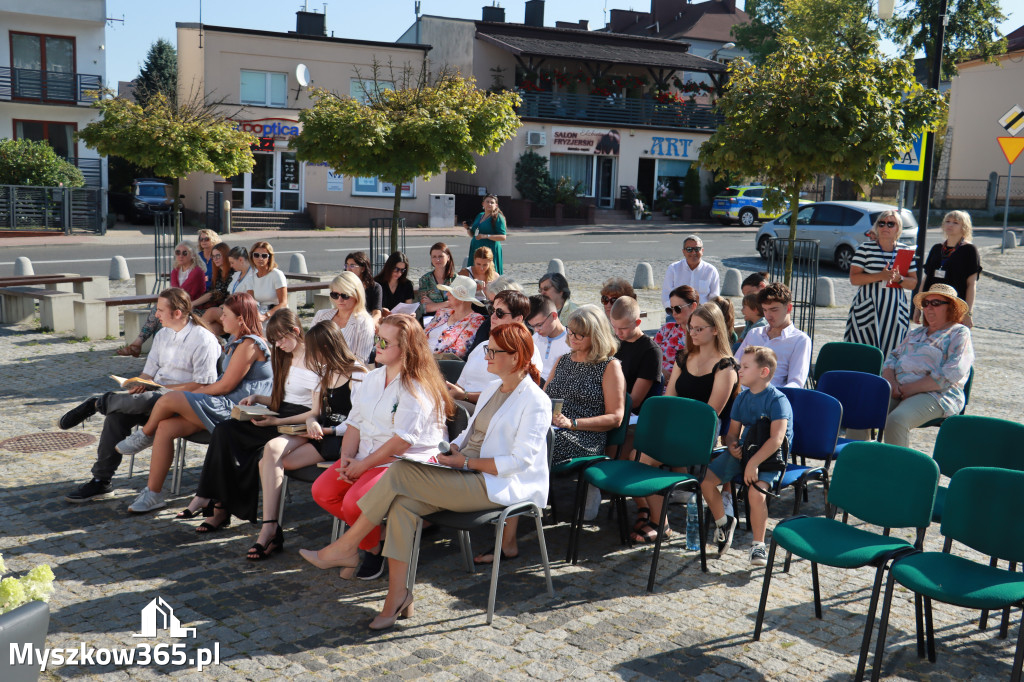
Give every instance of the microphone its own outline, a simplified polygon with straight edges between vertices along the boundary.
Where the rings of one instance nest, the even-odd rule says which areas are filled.
[[[445,455],[451,455],[451,444],[447,441],[442,440],[438,444],[438,449],[440,454]]]

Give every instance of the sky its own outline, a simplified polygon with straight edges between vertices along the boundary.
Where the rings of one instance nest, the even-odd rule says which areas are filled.
[[[295,11],[304,7],[302,0],[287,2],[265,0],[249,0],[245,3],[229,0],[184,0],[168,2],[140,2],[136,0],[107,0],[107,17],[125,20],[107,22],[107,82],[113,86],[119,81],[132,80],[137,76],[150,46],[160,37],[176,44],[175,22],[199,22],[201,6],[203,24],[274,31],[295,30]],[[415,21],[414,0],[379,0],[359,2],[337,0],[326,3],[327,31],[337,37],[384,41],[394,41]],[[605,8],[649,10],[649,0],[546,0],[544,25],[553,26],[556,20],[567,21],[589,20],[591,30],[605,26]],[[472,19],[480,18],[482,5],[490,4],[493,0],[421,0],[421,13]],[[1024,22],[1024,0],[1002,0],[1001,4],[1009,19],[1000,27],[1004,34],[1017,28]],[[511,22],[523,22],[525,0],[503,0],[498,3],[506,9],[506,19]],[[324,12],[324,2],[308,2],[308,11]],[[743,0],[738,0],[737,5],[743,7]]]

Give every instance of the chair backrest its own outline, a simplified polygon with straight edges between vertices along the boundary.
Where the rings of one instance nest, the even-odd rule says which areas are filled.
[[[1024,516],[1024,496],[1020,495],[1024,487],[1024,472],[991,467],[968,467],[960,470],[952,477],[946,497],[941,526],[942,534],[989,556],[1010,561],[1024,562],[1024,535],[1013,530],[1015,526],[1007,527],[1004,522],[1015,524]]]
[[[843,407],[837,399],[822,392],[798,388],[784,387],[780,389],[789,400],[793,414],[793,428],[794,434],[791,452],[795,456],[809,457],[830,461],[834,452],[842,422]]]
[[[456,383],[461,375],[465,362],[461,360],[445,359],[438,359],[437,363],[446,381]]]
[[[970,395],[973,383],[974,373],[974,369],[973,365],[970,369],[968,379],[965,385],[964,390],[965,402],[964,407],[959,414],[961,415],[965,414],[968,403],[969,403]]]
[[[631,414],[632,402],[630,394],[626,391],[625,396],[624,411],[623,418],[619,425],[614,429],[608,432],[607,439],[607,445],[613,446],[617,446],[621,445],[625,442]]]
[[[876,442],[855,442],[846,446],[841,457],[836,462],[828,494],[828,502],[871,524],[892,528],[926,528],[930,523],[940,474],[938,466],[930,457],[912,449]]]
[[[833,370],[823,374],[818,381],[816,390],[834,397],[841,403],[843,410],[843,427],[847,429],[883,429],[888,415],[888,406],[891,389],[887,381],[880,376],[862,372],[841,370]]]
[[[446,420],[446,426],[448,430],[449,441],[453,441],[465,430],[468,425],[470,418],[468,410],[457,402],[455,404],[455,413],[451,419]]]
[[[708,464],[717,438],[718,420],[714,409],[706,403],[685,398],[660,396],[647,399],[642,405],[634,437],[634,447],[639,451],[670,467],[700,466]]]
[[[1024,441],[1024,424],[989,417],[958,415],[945,419],[939,429],[932,455],[944,476],[952,477],[961,469],[969,466],[992,467],[1024,471],[1024,453],[1020,450]]]
[[[813,377],[815,384],[822,375],[830,371],[839,370],[858,371],[876,375],[880,375],[884,359],[882,351],[876,347],[870,345],[850,342],[828,342],[820,350],[815,363]]]

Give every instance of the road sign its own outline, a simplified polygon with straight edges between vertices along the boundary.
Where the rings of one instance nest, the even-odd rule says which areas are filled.
[[[1012,165],[1024,149],[1024,138],[1004,137],[998,137],[997,139],[1008,163]]]
[[[885,179],[898,180],[922,181],[923,177],[923,160],[925,153],[925,144],[923,132],[915,135],[911,147],[901,153],[890,162],[885,165]]]
[[[1012,135],[1015,135],[1024,128],[1024,110],[1019,106],[1014,106],[1002,117],[998,121],[1001,126]]]

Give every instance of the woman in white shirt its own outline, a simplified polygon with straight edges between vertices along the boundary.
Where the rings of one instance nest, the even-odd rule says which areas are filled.
[[[249,292],[257,302],[263,320],[268,319],[276,309],[288,307],[287,294],[287,280],[285,274],[277,267],[273,249],[267,241],[259,241],[254,243],[250,253],[251,262],[254,269],[250,282]]]
[[[375,344],[377,350],[376,361],[383,366],[366,374],[346,422],[339,461],[318,478],[312,488],[313,499],[322,507],[351,526],[362,514],[357,502],[378,480],[397,456],[425,461],[437,454],[437,443],[446,437],[444,419],[454,414],[454,404],[447,391],[443,377],[428,348],[425,335],[415,318],[409,315],[392,314],[382,321]],[[367,551],[363,577],[376,577],[384,568],[380,556],[380,518],[363,538],[360,547]]]
[[[333,307],[316,311],[311,326],[325,320],[330,320],[339,326],[350,350],[361,363],[367,363],[372,347],[375,324],[373,319],[365,308],[365,291],[357,275],[347,271],[335,277],[331,282],[330,291]]]
[[[488,350],[488,368],[498,379],[482,393],[477,409],[466,430],[451,445],[451,454],[437,454],[434,459],[452,470],[409,462],[397,462],[358,503],[363,513],[340,539],[318,552],[299,550],[303,557],[320,568],[342,567],[342,577],[349,577],[358,563],[358,547],[386,515],[388,519],[388,532],[383,551],[389,560],[389,590],[381,613],[368,626],[375,631],[391,627],[399,617],[411,616],[413,596],[406,584],[417,518],[441,510],[468,512],[502,507],[527,500],[543,507],[549,494],[546,439],[551,420],[551,401],[539,387],[540,375],[530,362],[534,351],[531,334],[522,323],[513,323],[492,329]]]

